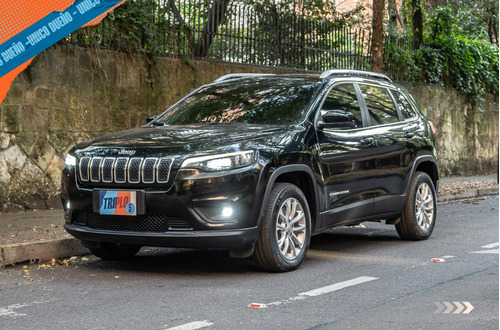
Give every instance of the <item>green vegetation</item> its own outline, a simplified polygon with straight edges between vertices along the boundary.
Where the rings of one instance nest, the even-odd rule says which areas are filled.
[[[498,45],[490,41],[492,34],[485,29],[481,16],[477,16],[477,12],[470,8],[461,8],[455,9],[450,5],[436,8],[433,13],[426,17],[423,43],[417,48],[411,41],[401,46],[395,42],[399,37],[401,33],[391,31],[391,36],[387,39],[385,60],[387,71],[399,80],[412,81],[425,81],[431,83],[437,83],[447,86],[451,86],[468,95],[480,97],[488,92],[498,93],[499,55]]]

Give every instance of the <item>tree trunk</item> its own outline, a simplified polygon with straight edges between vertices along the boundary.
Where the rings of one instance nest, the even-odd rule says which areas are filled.
[[[399,28],[404,29],[404,25],[405,26],[397,7],[396,0],[388,0],[388,7],[389,21],[390,25],[393,29],[397,29]],[[399,22],[399,27],[398,25]]]
[[[208,51],[213,41],[214,37],[218,30],[219,25],[223,22],[226,11],[230,0],[214,0],[211,8],[209,12],[207,21],[205,23],[203,28],[202,35],[198,43],[195,54],[196,57],[200,57],[202,58],[208,56]]]
[[[169,0],[168,4],[173,13],[177,19],[179,23],[179,25],[185,28],[186,37],[188,40],[189,47],[192,53],[194,51],[195,47],[194,37],[193,36],[191,32],[189,27],[185,22],[185,21],[177,7],[174,0]]]
[[[372,63],[373,67],[372,70],[376,72],[383,72],[383,13],[385,5],[385,0],[373,0],[373,5],[372,34]]]
[[[414,45],[415,49],[421,48],[420,47],[423,42],[423,18],[422,5],[421,0],[412,0],[412,17],[413,29]]]
[[[205,57],[208,55],[208,51],[218,30],[219,25],[223,22],[226,11],[230,0],[214,0],[211,8],[208,14],[208,17],[204,25],[202,33],[197,43],[195,43],[194,37],[189,26],[186,23],[176,5],[174,0],[169,0],[169,6],[181,26],[183,26],[186,34],[191,52],[196,57]]]

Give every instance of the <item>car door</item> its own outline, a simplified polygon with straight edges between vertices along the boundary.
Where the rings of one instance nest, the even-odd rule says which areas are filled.
[[[352,222],[352,220],[362,218],[370,214],[373,202],[375,182],[375,162],[377,146],[373,135],[367,124],[367,115],[360,104],[360,90],[354,83],[340,83],[333,86],[325,97],[317,115],[318,163],[320,168],[322,196],[321,204],[322,218],[322,227]],[[328,112],[337,114],[341,113],[352,119],[352,123],[346,126],[323,123]]]
[[[394,95],[399,99],[400,95],[383,86],[378,86],[366,84],[359,84],[367,109],[374,136],[378,147],[376,160],[375,183],[375,201],[372,214],[381,214],[393,212],[401,209],[404,202],[405,186],[405,180],[415,157],[415,153],[418,146],[415,138],[418,122],[414,120],[406,120],[400,110]]]

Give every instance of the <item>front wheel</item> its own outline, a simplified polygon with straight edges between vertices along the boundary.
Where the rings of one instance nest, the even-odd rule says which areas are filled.
[[[411,181],[410,188],[400,221],[396,226],[396,230],[402,239],[411,240],[420,240],[427,239],[431,234],[434,228],[436,219],[436,203],[437,199],[434,184],[429,175],[423,172],[416,172]]]
[[[311,220],[310,213],[306,198],[302,192],[297,186],[287,183],[278,183],[273,186],[265,212],[258,240],[255,246],[254,257],[257,264],[263,269],[269,271],[281,272],[290,271],[298,268],[306,256],[309,245],[311,232]]]

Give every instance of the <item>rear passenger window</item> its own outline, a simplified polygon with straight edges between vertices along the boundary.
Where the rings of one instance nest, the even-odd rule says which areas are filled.
[[[396,108],[389,93],[387,89],[374,86],[366,85],[359,85],[363,95],[368,110],[372,125],[377,125],[398,122],[399,118]]]
[[[415,112],[413,108],[406,97],[401,93],[397,91],[392,91],[392,92],[397,103],[400,111],[404,119],[406,119],[411,118],[415,116]]]
[[[328,111],[333,111],[337,113],[343,113],[347,116],[351,118],[354,123],[354,127],[348,127],[351,128],[359,128],[363,127],[361,111],[359,103],[356,94],[355,89],[353,84],[342,84],[336,86],[329,92],[321,109],[321,113],[322,115]]]

